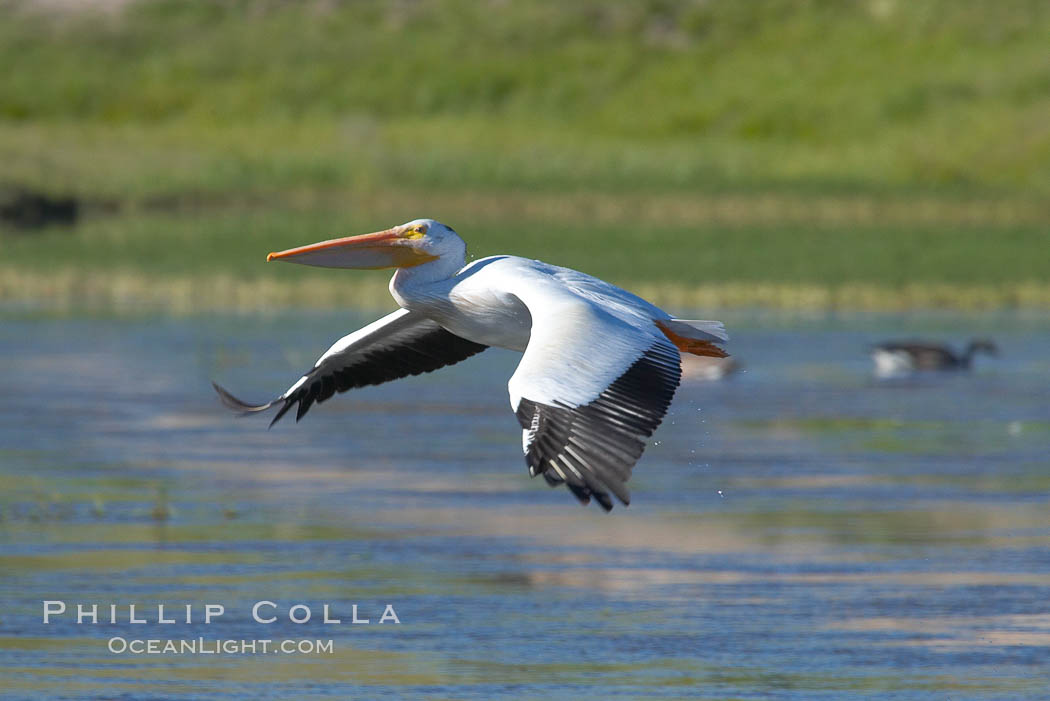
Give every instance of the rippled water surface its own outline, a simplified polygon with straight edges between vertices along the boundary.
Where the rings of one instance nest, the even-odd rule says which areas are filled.
[[[7,310],[0,318],[0,689],[13,698],[561,698],[1020,699],[1050,696],[1050,322],[1022,316],[865,316],[812,320],[725,313],[744,371],[723,382],[687,381],[631,481],[633,504],[605,514],[527,476],[505,387],[517,357],[493,350],[444,371],[354,393],[316,408],[299,424],[229,416],[208,386],[214,377],[248,399],[264,399],[292,382],[335,337],[366,320],[351,314],[179,318],[48,318]],[[973,335],[992,335],[1004,352],[967,374],[875,381],[865,351],[872,341],[916,334],[959,342]],[[108,652],[114,636],[128,639],[333,640],[331,654],[132,655]],[[279,620],[265,625],[251,620],[253,603],[274,601]],[[100,624],[75,624],[75,604],[100,604]],[[43,600],[64,600],[71,611],[43,625]],[[314,616],[301,626],[288,621],[288,608],[302,602]],[[175,624],[157,624],[157,603],[177,612]],[[209,602],[226,608],[210,626],[201,622]],[[389,603],[401,624],[378,622]],[[342,624],[321,623],[324,603]],[[132,602],[147,624],[127,622]],[[109,604],[119,604],[117,625],[108,623]],[[350,623],[354,604],[368,625]],[[192,603],[194,623],[180,621]]]

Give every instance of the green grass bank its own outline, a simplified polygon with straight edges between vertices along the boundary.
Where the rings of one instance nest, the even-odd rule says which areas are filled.
[[[965,0],[823,2],[819,0],[579,2],[424,0],[408,3],[262,0],[231,2],[0,0],[0,142],[0,182],[79,198],[84,215],[76,229],[0,230],[0,298],[58,303],[146,299],[175,308],[231,303],[284,304],[350,304],[381,299],[384,276],[307,270],[260,263],[270,250],[432,215],[463,233],[475,255],[504,252],[542,258],[607,277],[672,304],[893,309],[921,306],[1050,308],[1050,61],[1050,8],[1042,2]]]

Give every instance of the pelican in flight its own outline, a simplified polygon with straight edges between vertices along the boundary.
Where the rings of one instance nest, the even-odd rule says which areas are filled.
[[[275,399],[257,406],[243,402],[215,383],[215,388],[225,406],[246,415],[277,407],[271,426],[294,406],[298,422],[315,402],[322,403],[339,392],[431,371],[466,359],[492,346],[522,352],[523,357],[508,383],[511,406],[523,430],[523,449],[530,476],[542,475],[550,486],[564,485],[585,505],[593,498],[607,511],[612,510],[614,496],[627,506],[630,497],[626,484],[650,437],[664,416],[681,379],[681,352],[713,357],[728,356],[717,344],[729,340],[721,322],[677,319],[648,302],[609,283],[574,270],[507,255],[487,257],[465,265],[466,244],[453,229],[431,219],[419,219],[384,231],[330,240],[270,254],[267,259],[324,267],[368,269],[395,268],[389,288],[400,309],[336,341],[301,378]]]

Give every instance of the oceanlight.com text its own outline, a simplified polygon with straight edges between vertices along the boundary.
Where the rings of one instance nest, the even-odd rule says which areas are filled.
[[[201,637],[185,639],[144,639],[115,636],[108,640],[107,647],[110,653],[120,655],[211,655],[215,654],[234,655],[269,654],[299,655],[334,654],[333,640],[307,639],[218,639]]]

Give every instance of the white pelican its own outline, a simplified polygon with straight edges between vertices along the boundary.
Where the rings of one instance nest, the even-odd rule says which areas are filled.
[[[977,352],[984,352],[993,356],[998,355],[998,348],[992,341],[985,339],[973,339],[962,353],[956,353],[946,345],[921,341],[893,341],[880,344],[872,348],[871,354],[877,377],[891,377],[918,371],[968,370],[971,366],[973,359]]]
[[[741,365],[732,357],[690,356],[682,358],[683,381],[696,381],[713,382],[722,380],[741,370]]]
[[[613,494],[625,505],[630,502],[626,483],[649,438],[664,416],[681,379],[681,351],[703,356],[727,357],[715,343],[729,340],[721,322],[677,319],[644,300],[613,285],[577,271],[512,256],[492,256],[465,265],[466,244],[451,228],[431,219],[420,219],[377,233],[335,239],[270,254],[267,259],[327,267],[369,269],[396,268],[389,288],[400,309],[336,341],[317,361],[313,368],[270,403],[247,405],[216,384],[215,388],[225,405],[241,413],[259,412],[280,405],[271,425],[295,406],[298,421],[315,402],[322,402],[339,392],[435,370],[496,346],[524,353],[508,384],[511,406],[523,430],[523,449],[531,477],[542,474],[550,486],[565,484],[584,505],[593,497],[606,511],[611,510]]]

